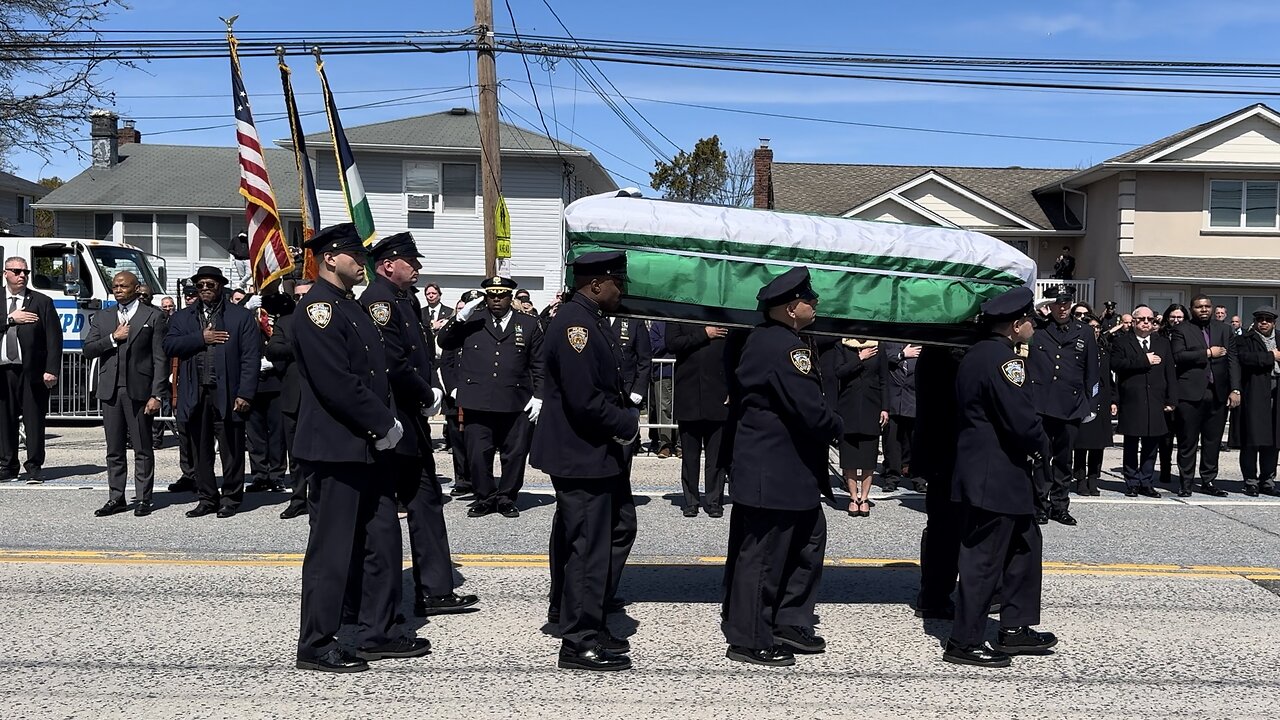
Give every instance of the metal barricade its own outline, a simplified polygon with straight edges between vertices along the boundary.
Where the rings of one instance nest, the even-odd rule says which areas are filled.
[[[81,350],[63,350],[62,357],[62,369],[58,383],[51,391],[47,419],[100,419],[102,415],[99,402],[92,392],[92,375],[95,369],[94,363],[86,359]]]
[[[665,398],[663,385],[656,376],[659,372],[658,365],[674,366],[675,358],[657,358],[652,361],[654,366],[651,371],[651,378],[649,395],[645,400],[640,425],[641,432],[653,429],[676,429],[677,425],[672,417],[666,422],[662,422],[653,409],[663,407]],[[671,398],[672,404],[668,407],[674,407],[674,386],[672,382],[671,388],[672,392]],[[654,419],[650,420],[651,415]]]

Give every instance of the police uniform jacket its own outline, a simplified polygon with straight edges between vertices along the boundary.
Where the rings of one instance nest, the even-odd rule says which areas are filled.
[[[628,397],[633,394],[640,396],[642,405],[648,392],[653,355],[648,329],[642,320],[623,318],[614,318],[610,321],[618,337],[624,390]]]
[[[1172,349],[1168,339],[1157,332],[1149,336],[1150,351],[1160,357],[1162,361],[1158,366],[1151,364],[1136,335],[1132,333],[1122,333],[1113,339],[1110,366],[1115,375],[1115,401],[1118,407],[1117,432],[1126,436],[1149,437],[1163,436],[1171,431],[1164,408],[1176,406],[1176,382]]]
[[[1059,324],[1051,320],[1046,327],[1037,330],[1029,343],[1026,372],[1035,408],[1041,415],[1066,420],[1083,420],[1091,411],[1094,396],[1099,392],[1100,370],[1099,348],[1091,327],[1071,318],[1066,324]]]
[[[299,402],[298,377],[298,370],[290,337],[294,315],[290,314],[277,318],[272,335],[268,340],[264,349],[264,354],[281,374],[280,402],[282,411],[293,416],[297,415]]]
[[[435,343],[431,331],[424,327],[416,298],[411,292],[397,288],[390,280],[378,274],[360,296],[360,300],[381,332],[386,351],[389,374],[398,414],[406,432],[395,448],[398,454],[417,455],[419,451],[419,438],[416,428],[421,427],[420,410],[434,403],[433,388],[437,387]]]
[[[286,368],[282,365],[278,366],[272,361],[267,370],[260,369],[258,387],[256,393],[257,395],[282,393],[283,388],[283,380]],[[266,347],[270,339],[260,324],[259,329],[263,332],[261,356],[271,360],[266,355]],[[278,317],[272,323],[271,337],[275,334],[275,326],[279,321]],[[256,321],[259,316],[260,310],[251,310]]]
[[[531,465],[554,477],[579,478],[605,478],[619,476],[626,467],[624,447],[613,438],[631,439],[638,435],[638,416],[625,398],[617,336],[595,302],[576,292],[560,308],[547,327],[544,343],[546,379],[542,389],[544,402],[533,435],[530,459]]]
[[[913,433],[913,453],[911,469],[931,482],[939,478],[949,486],[956,462],[956,440],[958,433],[956,394],[956,382],[959,364],[966,351],[961,348],[925,345],[921,350],[914,377],[917,399],[917,418]]]
[[[296,360],[299,367],[299,415],[293,452],[300,459],[317,462],[372,463],[375,443],[389,431],[395,420],[394,401],[391,394],[387,358],[381,334],[369,315],[353,295],[320,278],[298,304],[290,327]]]
[[[442,350],[438,357],[439,375],[445,396],[443,401],[444,415],[457,415],[458,411],[457,402],[453,395],[458,386],[458,365],[461,353],[457,350]]]
[[[537,318],[511,310],[505,331],[494,328],[493,316],[483,307],[469,321],[461,322],[454,316],[439,330],[438,339],[441,350],[459,350],[457,404],[466,410],[513,413],[522,411],[531,397],[541,397],[542,361],[541,352],[542,334],[539,330]]]
[[[1210,319],[1207,327],[1210,342],[1206,344],[1204,337],[1205,327],[1194,323],[1190,318],[1171,328],[1170,335],[1177,377],[1178,399],[1182,401],[1195,402],[1203,400],[1210,385],[1209,375],[1212,374],[1213,399],[1225,404],[1231,391],[1240,389],[1240,369],[1236,351],[1236,338],[1228,324]],[[1225,347],[1228,353],[1223,357],[1210,359],[1206,352],[1210,346]]]
[[[1017,356],[1008,338],[992,336],[975,343],[960,363],[955,389],[958,417],[957,462],[953,475],[952,500],[996,513],[1012,515],[1033,515],[1035,505],[1030,456],[1040,453],[1047,441],[1027,385],[1025,360]]]
[[[1238,345],[1239,364],[1241,369],[1242,401],[1240,415],[1241,429],[1240,442],[1243,447],[1280,447],[1280,404],[1277,400],[1277,384],[1280,380],[1275,358],[1267,348],[1265,340],[1254,330],[1239,338]]]
[[[757,508],[798,511],[817,508],[822,494],[830,495],[828,460],[829,443],[843,433],[842,421],[824,397],[813,351],[792,328],[770,321],[753,329],[747,337],[734,377],[741,392],[733,451],[732,480],[734,502]]]
[[[666,326],[665,341],[668,350],[675,355],[672,404],[673,417],[677,422],[700,421],[724,422],[730,416],[726,402],[729,393],[726,377],[726,338],[708,338],[704,326],[684,323],[668,322]]]
[[[223,300],[220,320],[216,321],[217,329],[226,331],[230,337],[221,345],[206,346],[203,336],[202,304],[197,302],[176,312],[171,318],[163,343],[166,354],[179,359],[176,417],[179,422],[186,422],[199,399],[199,372],[197,355],[207,349],[212,355],[216,387],[211,397],[220,417],[235,422],[243,422],[243,415],[233,412],[235,397],[252,400],[257,390],[263,345],[261,330],[250,310]]]

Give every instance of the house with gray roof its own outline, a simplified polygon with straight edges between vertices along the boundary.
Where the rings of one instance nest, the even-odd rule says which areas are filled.
[[[1186,303],[1196,294],[1205,293],[1248,322],[1253,308],[1275,304],[1280,294],[1280,114],[1259,103],[1173,134],[1085,169],[1055,169],[776,163],[767,142],[755,151],[756,206],[874,220],[955,227],[983,232],[1011,243],[1038,262],[1041,288],[1057,283],[1049,278],[1062,248],[1069,247],[1077,261],[1074,284],[1078,296],[1095,305],[1112,298],[1124,309],[1144,302],[1161,312],[1172,302]]]
[[[0,171],[0,231],[19,236],[31,236],[35,234],[35,224],[33,204],[51,191],[47,187],[6,172]]]
[[[166,259],[170,281],[190,275],[198,265],[213,264],[230,273],[230,240],[244,229],[244,202],[239,193],[238,148],[147,144],[130,121],[120,128],[112,114],[106,127],[95,127],[94,165],[48,195],[36,206],[54,212],[57,236],[72,238],[107,238],[128,242]],[[411,231],[424,257],[423,282],[438,282],[448,303],[484,278],[483,222],[479,172],[480,148],[477,115],[463,108],[443,112],[346,128],[379,235]],[[616,185],[590,151],[505,122],[500,127],[503,190],[512,222],[512,277],[532,292],[534,304],[545,305],[559,288],[563,275],[563,206],[582,195],[616,189]],[[322,226],[349,221],[331,139],[327,132],[306,137],[315,180]],[[289,139],[264,154],[287,237],[296,245],[302,240],[299,180]]]

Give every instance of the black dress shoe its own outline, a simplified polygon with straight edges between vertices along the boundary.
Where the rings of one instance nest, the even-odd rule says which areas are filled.
[[[420,617],[458,613],[477,604],[479,598],[475,595],[458,595],[454,593],[444,595],[432,596],[422,596],[416,600],[414,610],[416,615]]]
[[[185,513],[186,517],[192,518],[199,517],[220,512],[216,506],[202,503],[198,505],[194,509],[190,510]]]
[[[723,511],[722,507],[718,506],[711,506],[706,509],[707,517],[715,518],[719,518],[723,517]]]
[[[128,509],[128,505],[122,500],[110,500],[99,509],[94,511],[94,515],[98,517],[104,517],[124,512]]]
[[[1260,486],[1259,491],[1262,495],[1271,496],[1276,496],[1278,493],[1274,486],[1268,485],[1264,486]]]
[[[1251,485],[1247,485],[1243,491],[1246,496],[1255,497],[1259,497],[1259,491],[1257,487]]]
[[[929,620],[954,620],[954,605],[948,603],[947,605],[938,607],[917,607],[914,614],[917,618]]]
[[[791,666],[795,664],[794,654],[789,647],[778,645],[762,649],[753,649],[735,645],[730,645],[726,652],[726,657],[732,660],[752,664],[775,667]]]
[[[182,492],[193,492],[195,489],[193,482],[180,480],[179,482],[172,483],[167,486],[167,491],[175,493]]]
[[[1028,654],[1046,654],[1048,650],[1057,644],[1058,640],[1053,633],[1045,632],[1039,632],[1027,626],[1013,628],[1001,628],[995,641],[992,645],[996,650],[1009,655]]]
[[[1227,492],[1217,487],[1211,483],[1202,483],[1200,487],[1200,491],[1205,494],[1215,497],[1224,497],[1228,495]]]
[[[308,514],[307,506],[303,505],[290,505],[281,512],[279,516],[282,519],[291,519],[299,516]]]
[[[824,638],[816,634],[812,628],[801,626],[781,626],[775,629],[773,637],[776,644],[789,646],[794,653],[809,654],[818,654],[825,652],[826,644]]]
[[[633,666],[629,657],[611,652],[598,645],[587,650],[579,651],[564,647],[560,650],[558,660],[558,667],[565,669],[575,669],[595,671],[617,671],[629,669]]]
[[[1135,498],[1139,497],[1139,493],[1137,489],[1133,488],[1126,488],[1125,496],[1131,498]]]
[[[369,669],[367,662],[340,649],[335,648],[317,657],[311,658],[298,657],[296,664],[297,669],[337,673],[349,673],[365,671]]]
[[[1188,498],[1193,496],[1192,492],[1184,490],[1180,490],[1182,491],[1177,492],[1177,497],[1182,498]]]
[[[134,508],[134,515],[137,517],[144,517],[150,515],[153,510],[153,505],[149,502],[143,502],[139,501]]]
[[[1138,494],[1147,497],[1158,499],[1162,497],[1161,493],[1152,487],[1143,487],[1138,490]]]
[[[1010,656],[1004,652],[993,650],[982,644],[974,646],[963,647],[948,639],[942,659],[949,662],[984,667],[1008,667],[1011,663]]]
[[[402,637],[381,645],[369,648],[359,648],[356,652],[357,656],[367,661],[373,661],[385,659],[391,659],[419,657],[430,653],[431,647],[429,640],[415,637]]]
[[[503,517],[510,518],[516,518],[520,516],[520,512],[515,503],[509,500],[497,504],[497,510]]]
[[[459,499],[470,499],[474,498],[474,491],[468,487],[459,487],[455,486],[450,491],[450,496]]]
[[[606,630],[598,635],[597,641],[602,648],[610,652],[617,654],[624,654],[629,653],[631,648],[628,640],[614,636]]]
[[[1035,520],[1038,525],[1047,525],[1049,518],[1048,514],[1043,512],[1037,512],[1035,516]]]
[[[495,507],[488,502],[478,501],[469,507],[467,513],[468,517],[481,517],[486,516],[495,512]]]
[[[1050,519],[1061,524],[1069,526],[1075,526],[1078,524],[1075,518],[1067,511],[1063,510],[1064,511],[1055,512],[1050,515]]]
[[[687,506],[682,509],[682,513],[684,517],[688,518],[692,518],[697,516],[699,512],[699,508],[696,506]]]
[[[217,512],[217,518],[230,518],[237,514],[237,508],[232,506],[222,506]]]
[[[245,492],[265,492],[273,490],[276,484],[266,480],[261,480],[255,479],[245,487]]]

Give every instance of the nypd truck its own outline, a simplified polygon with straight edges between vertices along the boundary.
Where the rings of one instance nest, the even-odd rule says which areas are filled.
[[[22,257],[30,269],[29,288],[50,296],[58,313],[63,336],[63,359],[61,376],[51,395],[48,417],[65,418],[100,418],[97,400],[91,395],[91,364],[83,360],[82,349],[92,315],[100,310],[113,308],[116,304],[110,288],[112,276],[121,271],[132,272],[158,296],[165,294],[166,273],[164,260],[125,243],[94,240],[0,236],[3,258]]]

